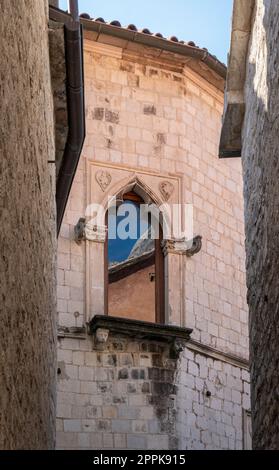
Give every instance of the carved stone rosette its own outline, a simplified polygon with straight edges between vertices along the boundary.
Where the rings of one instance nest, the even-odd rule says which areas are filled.
[[[100,170],[96,172],[95,178],[96,180],[103,192],[105,192],[108,187],[110,184],[112,179],[111,175],[108,171],[104,170]]]

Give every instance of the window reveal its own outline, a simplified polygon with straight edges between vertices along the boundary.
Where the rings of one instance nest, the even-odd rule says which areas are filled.
[[[143,217],[140,208],[144,202],[136,193],[128,193],[123,196],[123,201],[116,210],[107,212],[108,235],[106,245],[105,281],[106,289],[106,310],[109,315],[114,316],[160,323],[164,323],[164,269],[161,245],[161,228],[159,238],[154,239],[153,229],[150,218]],[[129,224],[125,223],[129,214]]]

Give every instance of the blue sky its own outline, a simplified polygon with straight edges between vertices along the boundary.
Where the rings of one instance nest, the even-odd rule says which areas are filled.
[[[191,40],[201,47],[205,47],[222,61],[227,63],[227,53],[229,49],[232,8],[232,4],[233,0],[119,0],[79,0],[79,6],[80,12],[87,12],[94,18],[102,16],[107,22],[117,18],[124,26],[130,23],[134,23],[138,28],[147,27],[153,32],[160,32],[167,37],[175,35],[181,40],[187,41]],[[60,0],[60,8],[67,9],[67,0]]]

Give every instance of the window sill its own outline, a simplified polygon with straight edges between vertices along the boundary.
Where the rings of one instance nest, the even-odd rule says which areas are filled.
[[[89,332],[91,335],[95,335],[98,329],[106,330],[110,333],[115,333],[139,339],[161,341],[171,343],[178,341],[189,341],[193,329],[179,327],[174,325],[168,325],[152,323],[139,320],[133,320],[122,318],[105,315],[95,315],[89,323]]]

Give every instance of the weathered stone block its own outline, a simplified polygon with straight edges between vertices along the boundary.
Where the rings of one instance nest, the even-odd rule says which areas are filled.
[[[112,427],[112,432],[117,433],[129,433],[131,432],[132,422],[131,420],[118,419],[114,419],[111,421]]]

